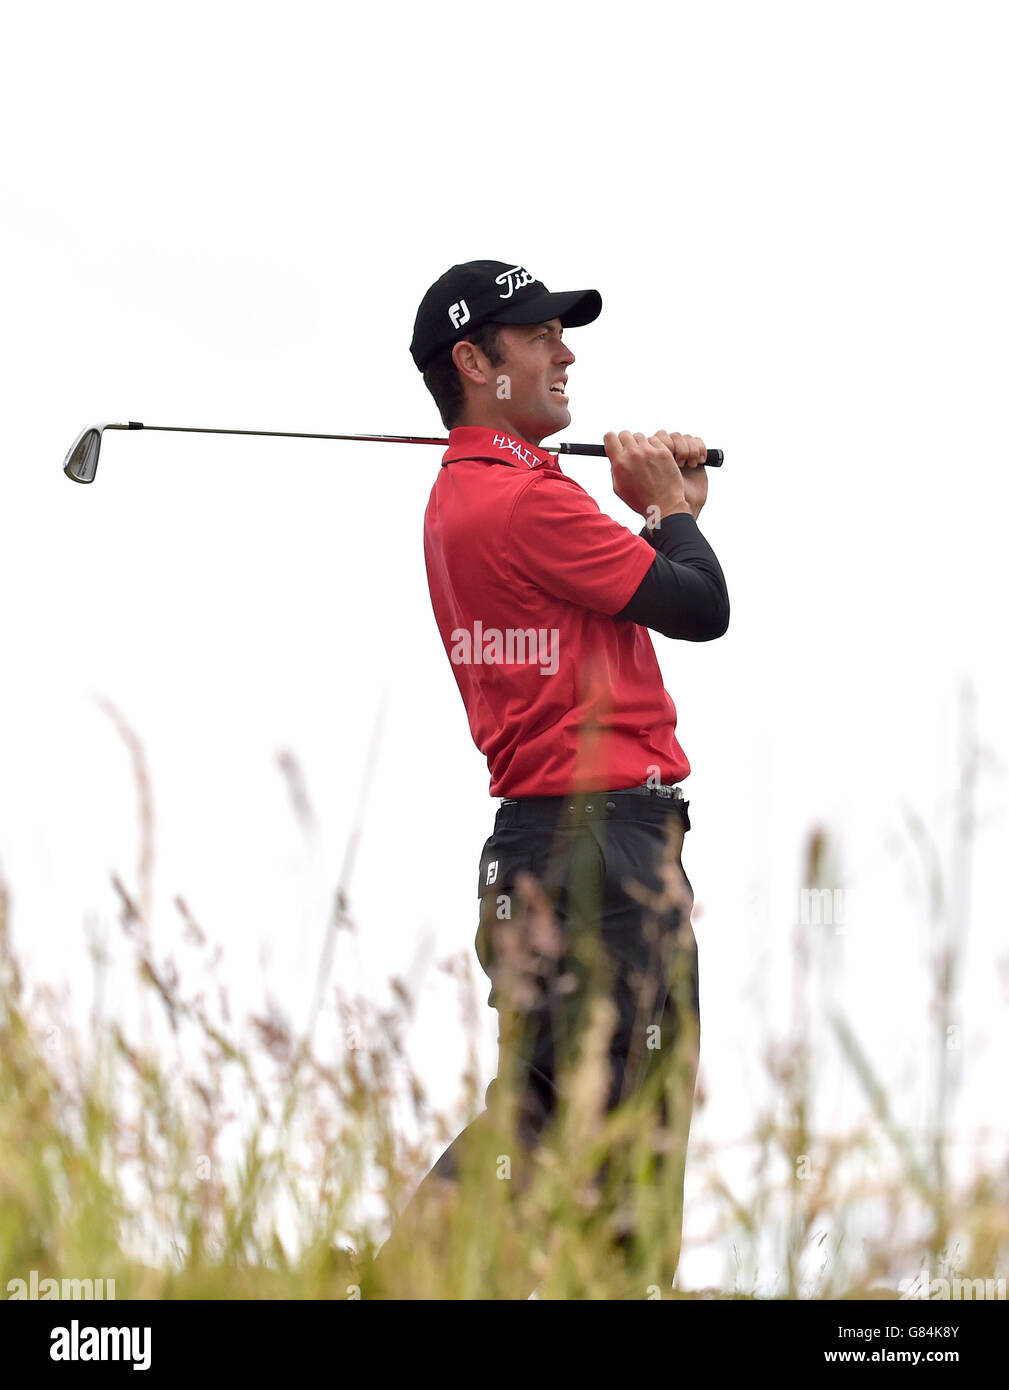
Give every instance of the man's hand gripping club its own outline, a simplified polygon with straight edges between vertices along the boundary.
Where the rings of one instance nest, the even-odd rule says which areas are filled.
[[[651,436],[625,430],[618,433],[611,431],[604,436],[604,445],[610,462],[614,492],[633,510],[644,517],[650,526],[657,525],[662,517],[675,513],[689,512],[696,520],[707,498],[706,447],[701,438],[661,430]]]

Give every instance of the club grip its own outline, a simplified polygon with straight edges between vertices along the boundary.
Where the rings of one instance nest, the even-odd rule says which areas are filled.
[[[568,442],[557,444],[557,450],[562,453],[602,457],[606,457],[605,445]],[[719,449],[708,448],[706,454],[705,467],[722,467],[724,460],[723,451]]]

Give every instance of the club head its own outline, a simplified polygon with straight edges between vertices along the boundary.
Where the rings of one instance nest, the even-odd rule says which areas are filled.
[[[95,478],[103,431],[107,428],[128,428],[124,426],[104,423],[90,426],[82,430],[66,455],[63,465],[63,469],[67,476],[79,483],[91,483]]]

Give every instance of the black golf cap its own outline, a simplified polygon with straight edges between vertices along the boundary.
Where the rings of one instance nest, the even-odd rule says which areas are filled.
[[[435,282],[426,293],[418,309],[410,351],[418,368],[422,371],[439,351],[465,338],[476,329],[489,322],[516,324],[544,322],[557,317],[565,328],[585,325],[597,318],[602,308],[601,295],[594,289],[551,293],[522,266],[491,260],[480,260],[455,265]]]

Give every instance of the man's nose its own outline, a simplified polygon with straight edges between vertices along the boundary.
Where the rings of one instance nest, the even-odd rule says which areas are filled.
[[[559,342],[560,352],[557,358],[558,363],[569,365],[573,363],[576,359],[569,346],[562,341]]]

